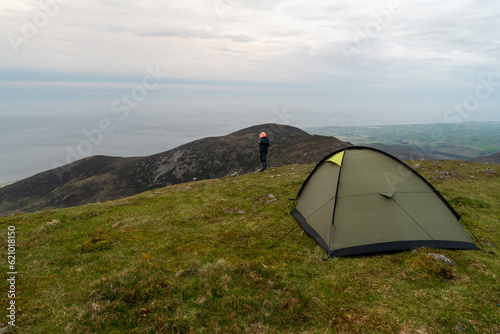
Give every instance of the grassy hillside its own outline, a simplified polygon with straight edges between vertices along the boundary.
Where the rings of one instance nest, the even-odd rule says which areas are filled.
[[[16,329],[20,333],[499,333],[500,262],[498,258],[500,241],[500,184],[498,174],[485,172],[488,166],[500,173],[500,167],[469,163],[418,161],[417,170],[431,182],[458,211],[487,249],[498,254],[493,255],[476,251],[462,251],[419,249],[401,253],[329,259],[325,262],[323,250],[299,227],[269,249],[272,244],[298,224],[289,213],[291,202],[313,165],[280,167],[266,172],[176,185],[151,191],[117,201],[1,218],[0,226],[5,243],[9,226],[16,226],[17,312]],[[456,261],[451,268],[428,255],[432,250]],[[1,295],[1,309],[6,313],[7,293]],[[8,291],[7,281],[3,279],[0,289]],[[9,320],[2,314],[3,328]],[[3,272],[9,271],[4,260]]]

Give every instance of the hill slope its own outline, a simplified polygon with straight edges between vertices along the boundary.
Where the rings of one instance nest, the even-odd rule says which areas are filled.
[[[500,122],[481,122],[471,121],[458,124],[448,123],[397,125],[359,126],[330,126],[306,129],[309,132],[324,135],[331,135],[343,140],[347,140],[357,145],[369,146],[381,149],[404,160],[414,159],[437,160],[466,160],[495,153],[500,150]]]
[[[315,163],[327,154],[350,144],[332,137],[311,135],[295,127],[273,124],[264,124],[247,128],[224,136],[207,138],[194,141],[165,152],[145,157],[124,158],[101,156],[90,157],[56,169],[44,172],[7,186],[0,188],[0,215],[20,211],[27,212],[51,208],[67,207],[120,198],[163,186],[196,180],[222,177],[235,172],[241,174],[255,171],[260,165],[257,143],[259,133],[265,130],[271,141],[270,153],[268,158],[270,166],[281,166],[294,163]]]
[[[271,248],[268,248],[298,224],[289,213],[291,203],[288,199],[296,194],[314,165],[293,165],[259,173],[174,185],[115,201],[1,218],[1,228],[15,227],[18,247],[16,253],[18,275],[16,305],[17,333],[391,333],[498,333],[499,271],[498,256],[475,251],[461,251],[421,249],[407,252],[322,260],[325,252],[298,227]],[[485,165],[471,163],[419,161],[418,171],[431,182],[456,209],[488,250],[498,253],[500,217],[500,177],[485,171]],[[429,256],[429,252],[442,254],[456,262],[450,268]],[[4,309],[9,301],[4,293],[0,303]],[[0,289],[8,291],[7,281],[3,279]],[[478,282],[489,294],[484,293],[474,282]],[[500,167],[490,165],[498,172]]]
[[[471,161],[483,163],[498,164],[500,164],[500,152],[489,155],[479,157],[472,159],[471,160]]]

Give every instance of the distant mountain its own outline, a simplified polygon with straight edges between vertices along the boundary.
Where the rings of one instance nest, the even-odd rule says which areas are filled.
[[[483,156],[471,159],[471,161],[475,162],[486,163],[496,164],[500,164],[500,152],[492,154],[491,155]]]
[[[265,124],[247,128],[224,136],[206,138],[194,141],[165,152],[149,156],[126,158],[103,156],[93,156],[52,170],[46,171],[9,185],[0,188],[0,215],[16,212],[30,212],[45,209],[75,206],[94,202],[112,200],[136,194],[148,190],[189,181],[221,177],[235,173],[241,174],[255,171],[260,165],[257,142],[261,131],[265,131],[271,143],[268,159],[269,166],[281,166],[296,163],[300,164],[317,162],[327,154],[351,144],[329,136],[311,135],[304,131],[294,127],[274,124]]]

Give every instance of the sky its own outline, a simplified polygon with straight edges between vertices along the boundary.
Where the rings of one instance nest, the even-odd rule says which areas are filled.
[[[92,155],[141,156],[161,152],[195,139],[226,134],[248,126],[272,122],[305,128],[325,125],[359,125],[445,123],[458,124],[469,121],[500,121],[500,33],[500,2],[481,0],[432,1],[400,0],[381,1],[265,0],[185,0],[181,1],[149,0],[38,0],[14,1],[0,0],[0,185]]]

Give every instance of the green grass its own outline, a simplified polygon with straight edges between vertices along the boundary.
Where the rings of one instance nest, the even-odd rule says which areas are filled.
[[[306,165],[276,168],[267,172],[182,184],[159,189],[116,201],[1,218],[2,234],[6,242],[8,226],[16,226],[17,256],[17,333],[500,333],[499,283],[500,263],[498,256],[476,251],[464,251],[420,249],[406,252],[324,260],[324,251],[299,227],[269,249],[272,244],[298,224],[288,213],[292,204],[288,197],[294,197],[313,166]],[[500,172],[500,167],[458,162],[419,162],[419,171],[449,200],[488,251],[499,252],[500,185],[498,175],[486,173],[486,166]],[[428,256],[429,252],[440,253],[456,261],[450,268]],[[5,292],[1,297],[2,310],[9,300]],[[1,281],[1,291],[8,291],[6,279]],[[5,260],[3,272],[9,272]],[[271,193],[277,198],[269,203]],[[2,316],[5,327],[8,319]]]

